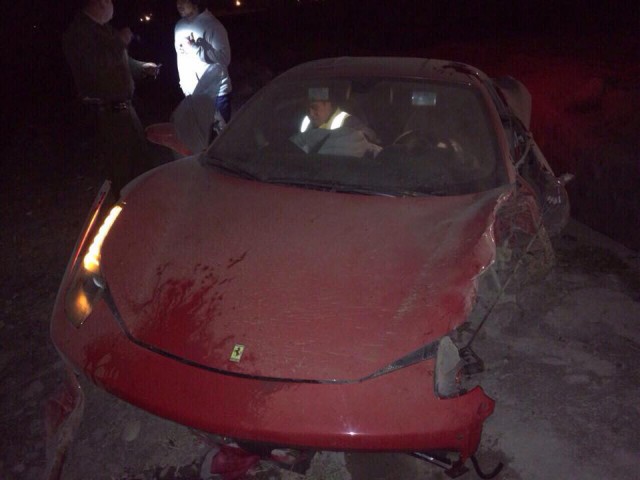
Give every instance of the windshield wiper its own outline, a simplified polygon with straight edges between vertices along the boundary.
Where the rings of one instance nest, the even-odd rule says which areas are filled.
[[[356,185],[344,185],[333,182],[322,182],[299,179],[283,178],[268,178],[263,181],[269,183],[280,184],[312,189],[320,189],[326,191],[345,193],[350,193],[377,196],[393,197],[416,196],[423,196],[423,194],[416,192],[391,189],[385,190],[378,187],[368,187]]]
[[[311,189],[321,190],[326,191],[334,191],[336,186],[334,183],[322,182],[318,182],[301,179],[283,178],[274,178],[268,177],[262,181],[267,183],[300,187]]]
[[[232,175],[238,177],[246,179],[255,180],[260,180],[260,178],[253,174],[247,171],[236,166],[236,165],[217,157],[207,157],[206,164],[218,169],[224,172]]]

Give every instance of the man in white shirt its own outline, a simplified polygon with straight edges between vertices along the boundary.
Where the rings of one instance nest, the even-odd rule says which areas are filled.
[[[228,67],[231,59],[231,51],[227,33],[225,28],[219,20],[213,16],[209,10],[204,8],[204,0],[177,0],[177,10],[182,18],[177,23],[175,29],[175,45],[180,86],[185,96],[205,94],[215,100],[216,108],[227,123],[231,113],[230,102],[231,82],[228,71]]]

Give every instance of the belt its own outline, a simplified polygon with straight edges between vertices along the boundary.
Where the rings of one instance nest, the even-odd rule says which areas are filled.
[[[86,105],[93,106],[97,108],[101,111],[107,111],[118,112],[130,109],[132,105],[131,100],[111,101],[106,100],[98,98],[86,97],[82,99],[82,103]]]
[[[120,112],[118,111],[128,110],[131,106],[131,101],[125,101],[121,102],[111,102],[109,106],[110,109],[114,112]]]

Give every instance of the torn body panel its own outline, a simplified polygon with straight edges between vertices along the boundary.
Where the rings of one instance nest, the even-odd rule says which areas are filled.
[[[52,334],[57,347],[65,353],[65,360],[83,371],[92,382],[123,399],[155,414],[199,429],[242,440],[319,449],[379,451],[407,451],[430,450],[442,447],[459,452],[466,459],[477,448],[484,419],[492,413],[494,403],[479,387],[456,399],[438,400],[433,394],[433,360],[428,360],[377,378],[350,385],[305,384],[258,380],[203,371],[133,344],[119,328],[105,302],[100,302],[89,320],[79,331],[66,321],[54,322]],[[62,313],[57,309],[56,318]]]
[[[86,278],[100,293],[91,297],[91,311],[74,325],[62,301],[74,283],[69,273],[64,277],[51,322],[51,336],[65,361],[100,387],[161,417],[242,441],[316,449],[415,452],[456,451],[462,463],[477,449],[483,422],[493,411],[493,401],[478,387],[469,387],[461,378],[482,371],[482,362],[470,348],[504,286],[534,246],[549,247],[536,171],[548,171],[527,129],[526,108],[518,113],[483,73],[472,67],[440,60],[344,58],[314,61],[282,75],[247,103],[204,154],[166,164],[137,178],[122,190],[121,211],[96,246],[99,268]],[[310,90],[318,85],[338,92],[345,106],[366,106],[363,117],[388,140],[377,155],[307,154],[290,143],[291,127],[297,132]],[[437,142],[398,143],[412,120],[421,120],[422,130],[410,134],[423,141],[436,131]]]

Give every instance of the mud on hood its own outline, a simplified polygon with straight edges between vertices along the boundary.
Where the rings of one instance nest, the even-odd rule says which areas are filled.
[[[442,336],[465,320],[474,286],[473,279],[493,259],[494,249],[491,228],[495,209],[506,189],[456,197],[396,198],[316,191],[262,183],[226,176],[189,158],[171,163],[152,174],[126,195],[126,206],[106,240],[102,255],[103,271],[117,310],[131,335],[140,342],[207,367],[247,375],[295,379],[352,379],[364,377],[415,349]]]

